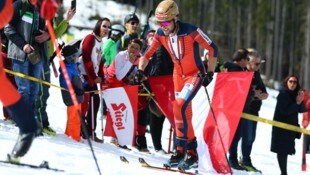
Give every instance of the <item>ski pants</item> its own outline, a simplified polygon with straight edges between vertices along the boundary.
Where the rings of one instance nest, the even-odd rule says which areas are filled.
[[[49,125],[48,116],[46,110],[47,105],[47,101],[49,97],[50,96],[49,91],[50,86],[46,85],[45,85],[41,83],[39,87],[39,92],[38,97],[36,101],[36,107],[35,114],[37,118],[38,118],[40,122],[42,127],[48,127]],[[43,67],[41,74],[42,76],[42,80],[47,81],[45,82],[50,82],[50,71],[49,64],[47,60],[44,60]]]
[[[251,159],[250,156],[253,144],[255,140],[256,134],[257,122],[249,120],[245,120],[244,123],[242,135],[242,144],[241,146],[243,158],[242,160],[245,165],[249,164],[251,163]],[[250,109],[249,113],[253,115],[258,116],[258,111],[255,111]]]
[[[81,124],[80,119],[78,112],[78,111],[74,105],[72,105],[67,107],[67,121],[65,133],[67,135],[73,139],[77,141],[80,141],[80,133],[81,127],[80,129]],[[78,108],[80,112],[81,109],[81,104],[78,104]]]
[[[173,77],[175,96],[175,100],[173,103],[173,109],[175,125],[176,141],[175,145],[178,147],[181,147],[186,150],[196,150],[197,144],[195,137],[193,126],[191,121],[192,119],[192,112],[191,101],[197,93],[200,87],[202,82],[198,75],[194,74],[190,76],[183,76],[175,74],[174,73]]]

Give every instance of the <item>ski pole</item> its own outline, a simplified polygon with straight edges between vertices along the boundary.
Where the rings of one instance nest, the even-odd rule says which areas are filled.
[[[58,75],[58,74],[54,61],[51,62],[52,66],[54,75],[57,79]]]
[[[91,124],[92,136],[92,140],[95,140],[95,136],[94,131],[95,133],[94,129],[95,131],[94,127],[95,129],[94,124],[94,106],[93,95],[91,95]]]

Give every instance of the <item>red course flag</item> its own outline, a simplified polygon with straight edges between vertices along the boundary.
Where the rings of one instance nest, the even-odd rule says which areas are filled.
[[[159,76],[149,77],[148,78],[151,88],[152,92],[155,94],[155,98],[157,101],[160,107],[163,111],[163,113],[167,115],[166,117],[167,117],[171,125],[174,127],[174,122],[173,109],[172,104],[175,99],[174,88],[174,86],[172,82],[173,80],[171,75],[167,75],[163,76]]]
[[[230,169],[226,158],[226,154],[229,148],[238,125],[253,76],[253,72],[229,72],[225,73],[216,73],[212,82],[207,86],[207,92],[203,86],[192,100],[192,107],[193,115],[192,122],[197,140],[198,146],[197,150],[199,157],[199,172],[211,173],[230,173]],[[172,110],[165,113],[171,113],[173,109],[167,105],[172,105],[172,98],[166,98],[171,96],[173,89],[168,90],[164,88],[173,88],[172,82],[172,78],[170,75],[170,79],[159,76],[150,79],[151,88],[159,104],[165,108],[162,110]],[[206,92],[208,93],[214,113],[211,112]],[[156,78],[156,82],[152,81]],[[164,94],[168,92],[171,94]]]

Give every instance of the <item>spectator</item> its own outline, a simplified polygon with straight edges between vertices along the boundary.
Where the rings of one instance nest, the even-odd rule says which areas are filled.
[[[132,39],[140,38],[140,37],[138,33],[139,25],[139,19],[135,13],[131,14],[129,14],[125,16],[124,23],[126,30],[126,31],[125,35],[121,37],[121,39],[117,41],[117,53],[119,52],[127,49],[128,45]]]
[[[80,115],[77,110],[81,111],[81,103],[83,102],[84,98],[84,92],[82,82],[79,75],[77,68],[77,65],[78,59],[81,53],[80,53],[79,49],[69,44],[62,49],[62,54],[65,58],[64,63],[65,63],[68,74],[77,97],[78,105],[78,109],[74,106],[71,96],[69,92],[64,90],[61,90],[63,101],[67,107],[67,123],[65,133],[67,135],[73,139],[77,141],[80,141],[80,125],[81,127],[80,119]],[[59,77],[60,86],[66,89],[68,89],[64,76],[61,69],[59,69],[60,73],[60,79]]]
[[[299,127],[298,120],[298,114],[307,111],[303,102],[304,97],[304,93],[301,88],[298,77],[294,75],[288,75],[283,81],[283,87],[279,90],[279,94],[277,97],[277,102],[276,106],[273,120],[297,126]],[[295,154],[295,138],[300,139],[301,133],[296,132],[280,128],[273,126],[272,129],[271,147],[271,151],[277,154],[277,158],[280,170],[281,170],[281,175],[287,175],[287,161],[288,155],[292,155]]]
[[[232,62],[228,62],[224,63],[223,67],[223,71],[226,72],[241,72],[246,71],[246,67],[249,61],[248,54],[249,53],[246,49],[242,48],[240,49],[239,49],[234,53],[232,58]],[[238,143],[242,136],[243,130],[246,124],[247,120],[242,118],[241,118],[238,124],[238,126],[231,144],[229,151],[229,161],[230,165],[233,169],[240,170],[246,170],[241,166],[239,165],[237,153]],[[250,104],[254,95],[253,96],[254,93],[251,88],[250,88],[243,110],[243,112],[248,113]]]
[[[46,111],[47,101],[49,97],[49,90],[50,86],[45,85],[41,83],[40,85],[38,98],[36,101],[36,108],[35,112],[40,122],[43,129],[42,132],[51,135],[56,135],[56,133],[49,125],[48,115]],[[56,24],[56,19],[54,18],[53,22],[54,26],[54,30],[56,37],[57,38],[61,37],[65,32],[68,28],[69,22],[73,17],[75,13],[75,9],[68,9],[65,16],[65,19],[59,23],[59,25]],[[50,82],[50,60],[53,61],[53,60],[54,59],[50,57],[55,57],[54,52],[54,47],[53,43],[50,39],[48,42],[48,58],[43,60],[43,72],[41,72],[41,76],[44,81]]]
[[[122,25],[118,24],[114,24],[116,25],[112,25],[110,33],[110,38],[105,41],[102,48],[102,57],[104,60],[104,66],[107,67],[111,64],[115,57],[117,53],[116,42],[123,36],[125,32],[125,28]]]
[[[36,78],[41,79],[41,72],[43,68],[43,60],[47,60],[48,53],[47,46],[47,42],[50,37],[47,31],[46,32],[45,20],[40,17],[40,4],[36,5],[32,5],[37,1],[27,0],[29,1],[15,1],[13,5],[14,5],[14,13],[12,18],[8,25],[4,29],[6,35],[9,40],[8,51],[8,58],[12,59],[12,67],[13,71],[21,73],[32,76]],[[39,83],[23,78],[15,76],[15,79],[18,89],[22,96],[25,101],[29,104],[30,108],[35,109],[35,102],[38,97],[39,89]],[[35,116],[35,110],[31,110],[34,114],[30,116]],[[36,116],[37,121],[39,116]],[[22,19],[27,19],[26,21]]]
[[[309,95],[307,91],[305,91],[304,94],[304,103],[306,107],[307,113],[306,111],[303,115],[302,126],[305,128],[307,128],[309,124],[310,116],[310,100],[308,98]]]
[[[249,60],[247,64],[247,70],[250,71],[254,71],[254,76],[251,84],[252,90],[254,90],[255,95],[254,99],[250,102],[248,113],[257,116],[259,116],[259,111],[262,104],[262,100],[263,100],[267,99],[268,95],[266,88],[261,78],[259,70],[262,62],[261,57],[258,53],[257,51],[251,51],[248,55]],[[249,120],[245,120],[244,131],[243,133],[242,131],[242,147],[241,145],[242,153],[242,159],[241,166],[247,170],[248,171],[259,171],[252,164],[252,162],[250,156],[253,144],[255,140],[256,132],[257,122]]]
[[[142,47],[142,42],[138,39],[133,39],[129,44],[127,50],[119,52],[116,56],[111,65],[108,67],[107,72],[108,73],[107,78],[108,87],[111,88],[116,87],[120,87],[125,86],[129,84],[134,84],[133,74],[135,73],[139,60],[140,54],[140,50]],[[136,141],[136,145],[139,151],[148,152],[146,140],[145,136],[146,126],[145,118],[142,118],[138,111],[138,123]],[[138,109],[140,110],[146,108],[146,103],[143,98],[139,97],[139,104]],[[110,115],[108,113],[107,118],[106,127],[112,127],[112,120]],[[113,133],[114,139],[112,136],[111,142],[119,146],[116,138],[115,133]],[[123,145],[119,145],[122,147],[127,148]]]
[[[79,66],[78,66],[81,73],[85,82],[87,82],[83,89],[86,91],[91,91],[92,93],[84,95],[84,101],[82,104],[82,116],[85,116],[86,120],[86,125],[89,135],[91,135],[94,141],[98,142],[103,143],[103,141],[97,137],[95,132],[97,123],[96,121],[100,103],[100,96],[93,92],[98,90],[97,85],[103,81],[103,64],[101,59],[101,55],[102,39],[104,37],[108,34],[109,30],[111,24],[109,18],[103,18],[98,20],[93,30],[93,33],[89,34],[83,39],[82,44],[82,58]],[[92,114],[94,115],[92,119]]]
[[[135,77],[138,82],[142,82],[144,75],[143,71],[149,62],[150,58],[159,47],[163,45],[170,55],[174,64],[173,82],[176,99],[173,105],[173,110],[175,122],[176,142],[177,149],[165,165],[166,167],[177,166],[181,169],[188,169],[198,166],[197,143],[193,128],[191,121],[192,117],[191,105],[191,101],[196,94],[201,85],[207,86],[214,71],[217,59],[217,47],[199,28],[191,24],[181,22],[178,20],[179,12],[177,4],[172,0],[165,0],[160,2],[155,11],[155,18],[160,27],[155,34],[152,44],[140,59],[139,68]],[[209,51],[209,59],[208,74],[207,74],[199,55],[199,44]]]

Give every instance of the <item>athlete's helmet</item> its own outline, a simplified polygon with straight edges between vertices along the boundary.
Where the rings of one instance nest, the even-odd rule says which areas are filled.
[[[116,25],[112,25],[111,28],[111,33],[114,35],[119,35],[119,34],[123,35],[125,33],[125,29],[122,25],[118,24],[114,24]]]
[[[165,1],[160,2],[157,7],[155,11],[155,19],[159,22],[165,21],[169,21],[176,17],[179,13],[178,7],[176,3],[172,0],[163,0]]]

